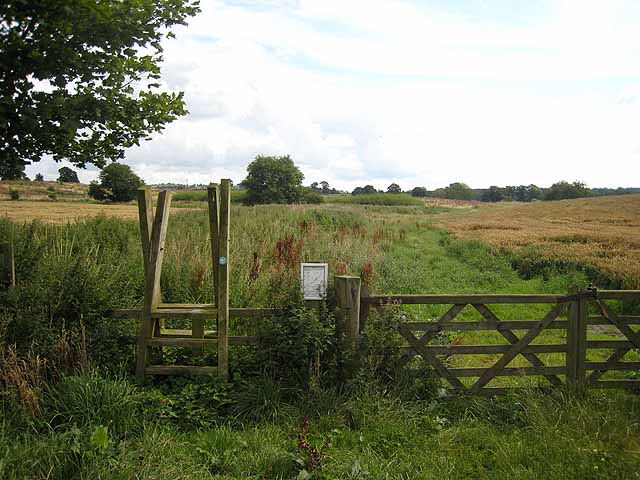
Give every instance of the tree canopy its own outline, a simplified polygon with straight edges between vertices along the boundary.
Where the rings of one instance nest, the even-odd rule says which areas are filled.
[[[186,23],[186,19],[199,11],[198,0],[9,0],[0,3],[0,176],[4,179],[19,179],[23,177],[25,165],[39,161],[43,155],[50,154],[56,162],[65,159],[80,168],[92,163],[102,168],[107,161],[123,158],[125,148],[135,145],[186,112],[181,93],[161,93],[159,83],[162,54],[161,39],[172,36],[170,27]]]
[[[302,181],[304,176],[288,155],[286,156],[258,156],[247,166],[247,178],[242,182],[248,192],[245,201],[249,205],[275,203],[296,203],[301,201],[303,196]]]
[[[58,170],[59,176],[57,181],[63,183],[79,183],[77,172],[68,167],[63,167]]]
[[[474,193],[472,189],[465,183],[455,182],[444,188],[444,198],[450,199],[465,200],[472,200],[474,197]]]
[[[131,201],[136,197],[136,191],[145,183],[133,171],[128,165],[115,162],[103,168],[99,175],[100,183],[94,181],[90,183],[88,194],[93,198],[100,201],[126,202]]]
[[[372,194],[377,193],[377,191],[374,186],[370,185],[366,185],[365,187],[357,187],[352,191],[352,195],[367,194]]]
[[[411,195],[415,197],[426,197],[428,193],[425,187],[416,187],[411,190]]]
[[[387,189],[387,193],[402,193],[402,190],[400,186],[396,183],[393,183],[389,185]]]

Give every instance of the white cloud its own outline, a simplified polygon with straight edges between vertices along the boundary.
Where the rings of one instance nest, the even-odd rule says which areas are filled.
[[[306,175],[307,182],[326,180],[335,187],[349,189],[369,182],[382,189],[395,180],[405,189],[421,184],[431,189],[458,180],[480,187],[496,184],[536,183],[545,186],[560,179],[581,179],[593,186],[628,186],[637,181],[640,161],[640,38],[637,34],[640,5],[629,1],[554,1],[536,3],[535,15],[515,10],[500,17],[479,1],[454,10],[408,2],[382,0],[265,2],[258,7],[203,0],[203,11],[188,27],[177,30],[178,39],[167,43],[163,76],[167,89],[184,90],[190,115],[177,120],[153,140],[127,152],[126,160],[149,182],[173,181],[206,183],[226,175],[240,182],[248,162],[257,154],[290,154]]]

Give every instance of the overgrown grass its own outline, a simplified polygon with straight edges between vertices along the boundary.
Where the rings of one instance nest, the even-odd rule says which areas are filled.
[[[176,202],[207,202],[207,190],[179,190],[172,193],[172,200]],[[231,190],[231,202],[235,204],[241,204],[244,200],[246,196],[246,192],[243,190]]]
[[[424,201],[406,194],[396,194],[377,193],[373,194],[349,195],[324,195],[325,203],[346,204],[373,205],[398,206],[420,206],[424,205]]]

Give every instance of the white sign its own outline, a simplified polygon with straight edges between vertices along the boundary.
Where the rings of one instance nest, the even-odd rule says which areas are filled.
[[[301,263],[301,275],[303,294],[305,300],[322,300],[326,295],[328,276],[328,263]]]

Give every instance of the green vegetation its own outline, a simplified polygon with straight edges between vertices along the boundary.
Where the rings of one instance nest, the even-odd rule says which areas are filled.
[[[407,194],[403,194],[399,193],[395,194],[377,193],[372,193],[368,194],[336,195],[325,196],[324,198],[326,203],[347,204],[372,205],[397,206],[420,206],[424,205],[424,202]]]
[[[242,182],[247,192],[245,199],[246,204],[250,205],[275,203],[282,204],[300,203],[303,198],[302,181],[304,176],[289,156],[276,157],[272,156],[258,156],[247,166],[247,178]]]
[[[88,195],[98,201],[126,202],[135,200],[137,189],[145,183],[133,172],[133,170],[127,165],[115,162],[108,165],[101,170],[98,177],[101,183],[93,181],[89,186]]]
[[[58,170],[59,176],[57,180],[60,183],[79,183],[77,172],[68,167],[63,167]]]
[[[183,24],[199,11],[198,2],[189,0],[171,1],[140,0],[133,2],[86,0],[33,1],[0,2],[0,56],[3,66],[0,72],[0,136],[4,142],[0,159],[0,178],[7,180],[23,180],[25,164],[39,161],[44,154],[51,154],[56,161],[66,159],[82,169],[87,163],[103,167],[108,160],[123,158],[125,148],[135,145],[186,112],[181,93],[159,92],[160,66],[162,59],[162,40],[173,36],[170,28]],[[49,85],[46,89],[40,87],[39,82]]]
[[[0,478],[281,478],[350,479],[416,478],[632,478],[640,468],[640,399],[628,393],[592,391],[582,394],[561,389],[546,395],[534,390],[499,398],[446,400],[439,397],[440,380],[418,359],[410,368],[399,368],[395,327],[401,314],[426,320],[441,312],[436,307],[387,308],[371,315],[366,332],[362,372],[350,384],[337,384],[332,297],[317,308],[306,308],[299,298],[299,261],[327,259],[332,273],[360,274],[371,291],[385,293],[566,292],[570,284],[587,282],[582,272],[550,269],[525,280],[512,269],[510,257],[480,243],[458,241],[431,227],[429,210],[415,207],[338,205],[298,206],[271,205],[233,208],[231,255],[231,305],[236,306],[285,306],[286,312],[256,325],[244,319],[232,319],[231,334],[257,334],[260,346],[231,348],[231,382],[225,385],[214,379],[156,379],[140,385],[131,380],[136,322],[111,318],[110,309],[140,304],[143,291],[143,271],[137,222],[102,218],[61,225],[0,223],[0,242],[12,236],[16,241],[18,287],[0,293],[0,329],[3,338],[0,376],[5,388],[1,398],[4,420],[0,426]],[[211,303],[213,294],[207,211],[175,211],[170,220],[162,281],[163,297],[166,302]],[[190,348],[165,348],[165,363],[215,363],[215,354],[194,356]],[[540,316],[540,307],[522,305],[513,310],[496,308],[496,314],[526,319]],[[189,327],[182,319],[167,320],[167,328]],[[443,335],[438,342],[454,341]]]

